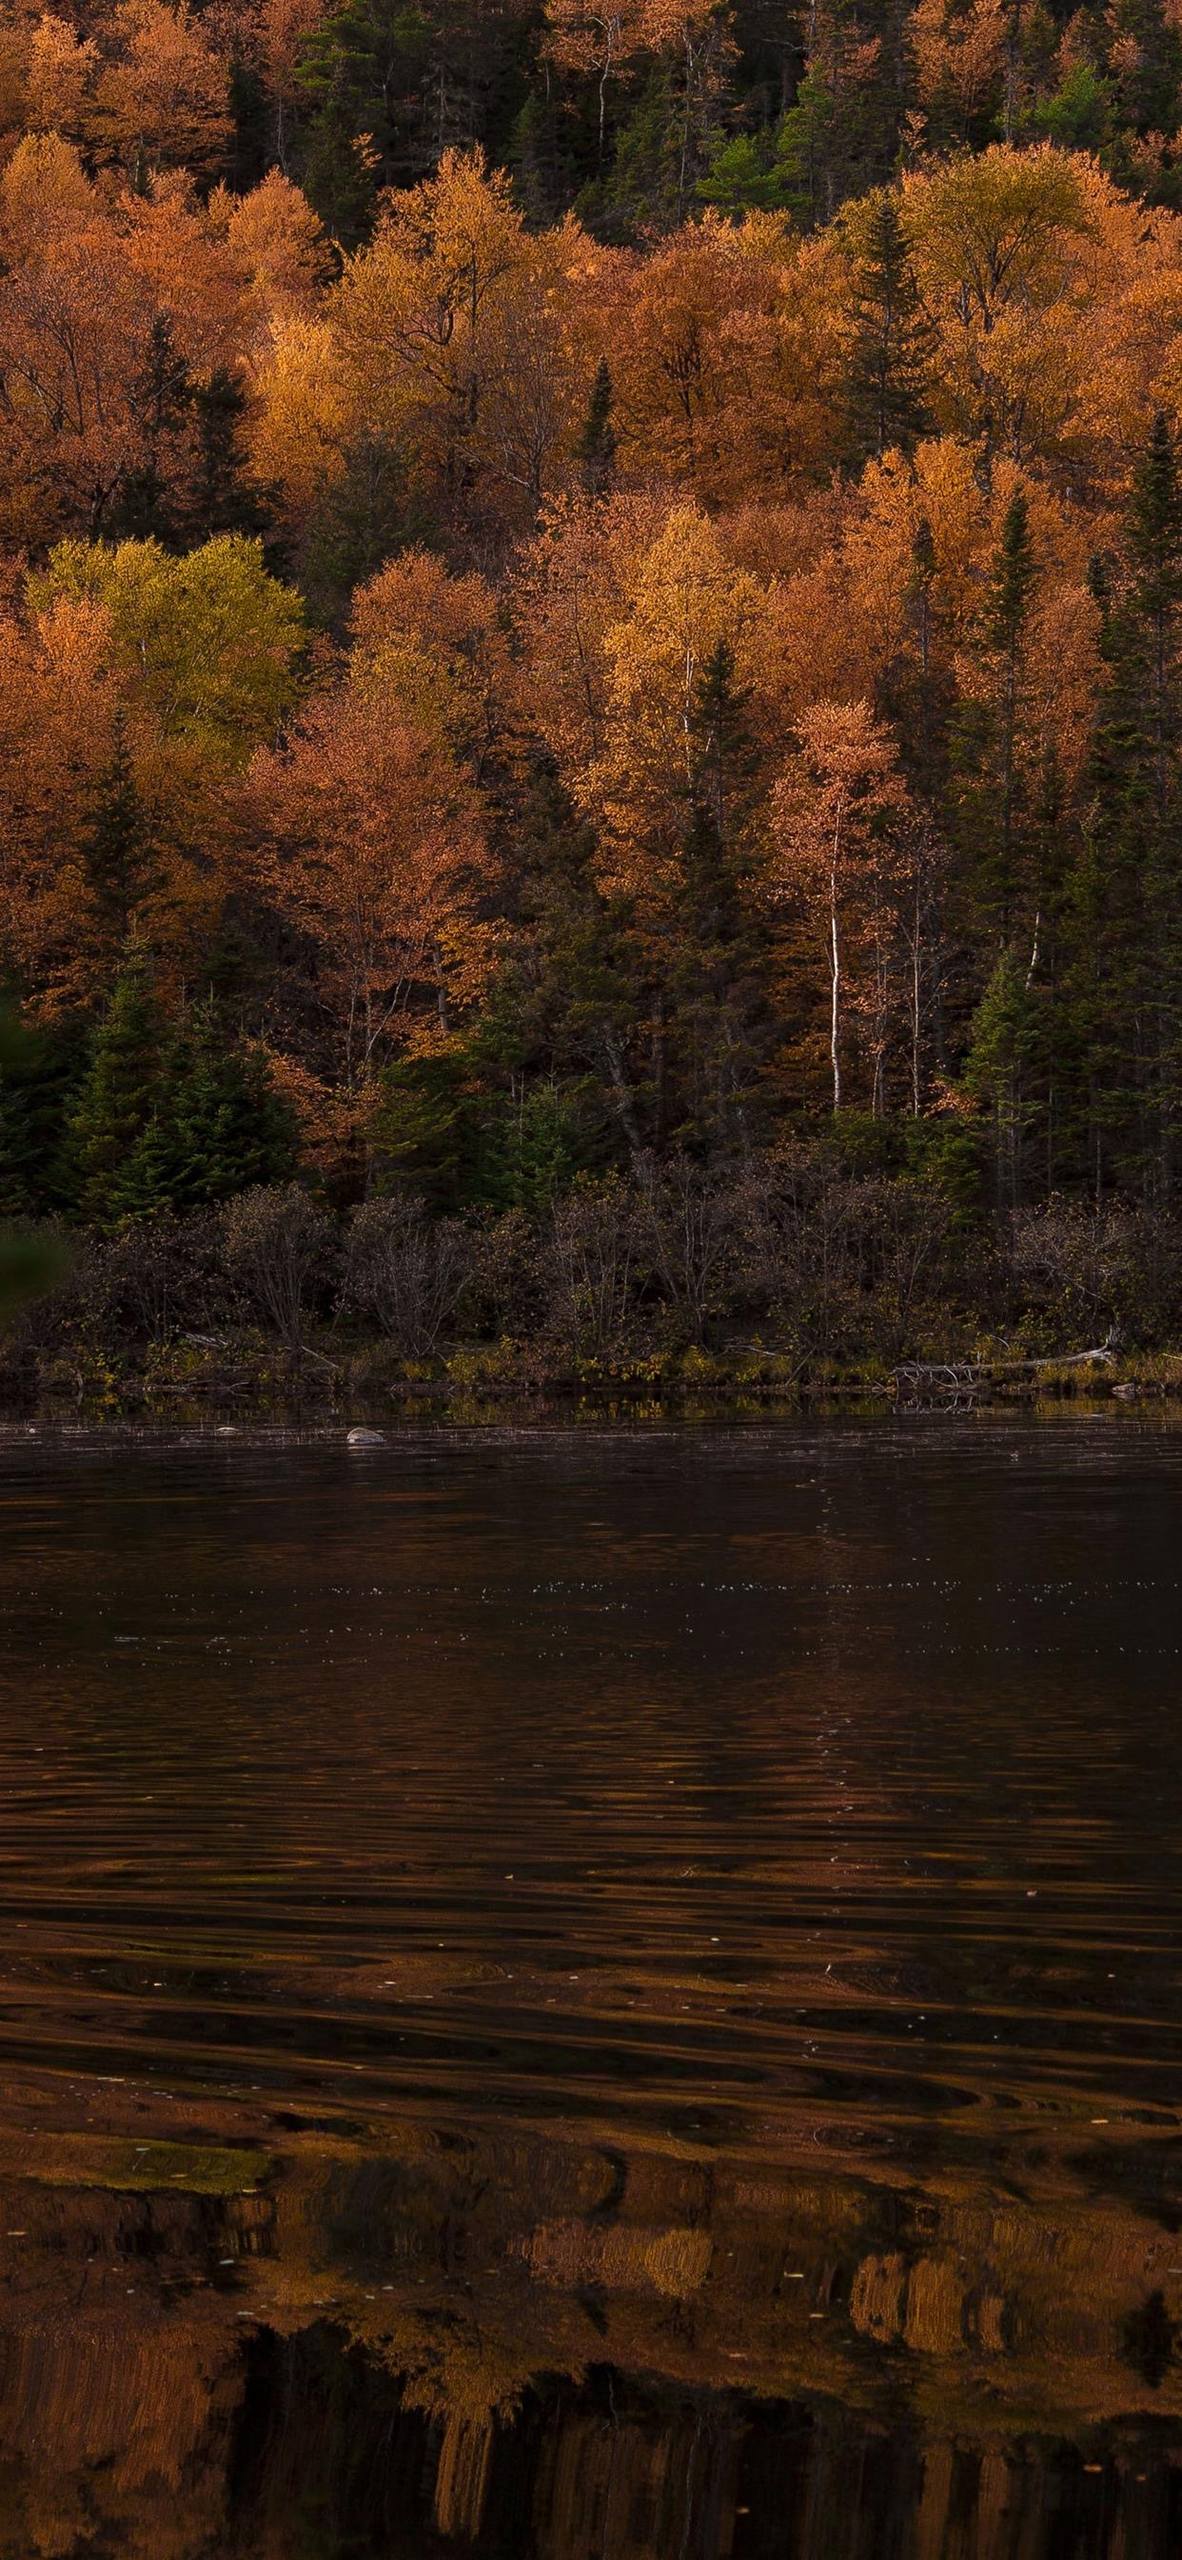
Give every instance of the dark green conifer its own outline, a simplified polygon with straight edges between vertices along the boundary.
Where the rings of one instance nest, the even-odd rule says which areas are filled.
[[[564,164],[557,104],[547,90],[543,95],[531,91],[514,120],[506,159],[514,180],[515,192],[531,225],[542,227],[560,218],[571,174]]]
[[[581,465],[584,486],[591,495],[601,496],[610,488],[614,474],[617,441],[612,419],[614,397],[611,373],[606,358],[601,358],[597,368],[586,417],[576,450]]]
[[[1016,953],[1006,948],[999,957],[972,1022],[964,1076],[965,1089],[988,1108],[991,1122],[996,1204],[999,1209],[1015,1209],[1022,1199],[1024,1150],[1033,1115],[1029,1087],[1037,1040],[1034,999],[1027,971]]]
[[[1037,886],[1032,877],[1028,792],[1032,740],[1028,737],[1025,662],[1035,569],[1026,502],[1019,491],[1008,507],[992,562],[977,631],[978,673],[957,704],[948,725],[947,805],[956,848],[966,931],[984,943],[982,977],[991,972],[999,950],[1022,945],[1037,904]]]
[[[994,660],[995,676],[991,709],[995,748],[993,781],[998,792],[992,845],[986,847],[981,879],[987,902],[993,906],[1003,939],[1009,935],[1019,890],[1020,824],[1024,803],[1024,780],[1020,758],[1024,660],[1036,567],[1026,497],[1018,490],[1005,511],[1000,542],[992,564],[984,618],[985,645]]]
[[[1100,646],[1105,675],[1090,751],[1092,798],[1084,849],[1074,885],[1077,998],[1082,1010],[1082,1048],[1088,1059],[1089,1164],[1098,1189],[1111,1177],[1133,1177],[1154,1197],[1174,1181],[1182,1095],[1182,501],[1177,450],[1167,420],[1157,417],[1133,476],[1119,558],[1093,568],[1092,588],[1101,612]]]
[[[909,774],[928,801],[934,801],[943,782],[946,768],[947,727],[952,697],[947,646],[942,647],[942,618],[937,593],[937,563],[934,537],[929,519],[922,515],[912,543],[912,567],[907,592],[910,646],[890,694],[890,706],[898,722],[904,757]]]
[[[267,518],[260,493],[250,482],[242,438],[247,399],[241,385],[222,367],[193,393],[193,414],[197,432],[198,466],[192,509],[192,529],[201,541],[221,532],[257,533],[266,529]]]
[[[176,1199],[175,1150],[169,1124],[158,1105],[154,1110],[126,1158],[112,1170],[105,1196],[100,1223],[114,1228],[130,1220],[158,1217],[172,1211]]]
[[[92,1210],[104,1223],[215,1204],[257,1184],[267,1184],[288,1178],[294,1165],[294,1133],[290,1116],[273,1090],[261,1060],[228,1044],[213,1006],[200,1007],[162,1046],[146,1114],[122,1161],[110,1167],[103,1201]]]
[[[176,1208],[211,1204],[257,1184],[271,1184],[289,1177],[294,1165],[294,1132],[290,1115],[275,1092],[259,1056],[230,1047],[212,1006],[194,1014],[167,1060],[161,1111],[162,1136],[171,1152],[168,1175],[169,1195]]]
[[[755,763],[747,698],[737,680],[733,651],[724,639],[711,654],[696,688],[692,718],[694,761],[691,803],[676,894],[665,994],[668,1108],[678,1143],[704,1155],[733,1155],[750,1145],[757,1087],[767,1052],[770,1017],[766,939],[750,889],[752,854],[750,826]]]
[[[426,536],[427,522],[410,491],[406,455],[391,438],[368,432],[354,438],[342,474],[323,491],[304,537],[301,580],[314,619],[329,626],[346,622],[354,589],[409,541]]]
[[[373,171],[359,144],[358,130],[347,103],[329,85],[311,118],[303,158],[302,180],[304,189],[329,234],[345,250],[353,250],[368,239],[376,215],[377,193]]]
[[[191,421],[193,388],[188,367],[176,344],[170,320],[161,312],[152,319],[146,358],[132,384],[132,402],[144,439],[143,457],[136,467],[125,472],[106,527],[115,538],[156,539],[171,547],[180,540],[182,512],[177,469],[180,444]]]
[[[836,186],[838,107],[832,80],[821,65],[813,65],[801,77],[794,102],[781,119],[776,138],[776,165],[781,185],[781,198],[806,228],[812,229],[832,216],[840,199]]]
[[[653,69],[618,133],[610,171],[584,192],[578,206],[601,235],[616,240],[638,239],[654,229],[665,231],[675,228],[684,212],[681,181],[681,102],[667,66]]]
[[[926,399],[936,335],[922,305],[895,196],[883,189],[872,201],[853,281],[850,348],[844,392],[847,461],[855,468],[895,447],[909,454],[931,423]]]
[[[1161,0],[1114,0],[1108,17],[1119,87],[1118,93],[1123,119],[1139,133],[1166,133],[1174,131],[1182,104],[1182,41],[1175,13]]]
[[[150,829],[131,766],[123,718],[117,721],[112,759],[101,780],[82,852],[95,905],[101,941],[114,954],[125,946],[137,911],[150,891],[154,875],[154,850]]]
[[[92,1044],[90,1060],[64,1139],[65,1177],[73,1208],[82,1219],[99,1224],[115,1223],[120,1213],[115,1200],[119,1180],[154,1112],[160,1053],[160,1024],[146,956],[133,947]]]

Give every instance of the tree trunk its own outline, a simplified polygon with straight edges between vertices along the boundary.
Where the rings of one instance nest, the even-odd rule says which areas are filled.
[[[841,970],[837,894],[843,811],[839,810],[835,823],[831,851],[829,928],[831,992],[830,1049],[833,1083],[833,1110],[836,1115],[842,1107],[842,1080],[839,1041]]]

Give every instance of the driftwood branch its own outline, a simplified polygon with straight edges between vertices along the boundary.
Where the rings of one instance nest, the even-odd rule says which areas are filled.
[[[341,1364],[303,1343],[296,1346],[299,1359],[317,1364],[326,1370],[334,1377],[339,1378],[343,1373]]]
[[[1109,1344],[1073,1352],[1020,1360],[983,1362],[903,1362],[889,1373],[889,1383],[897,1394],[903,1389],[915,1393],[968,1394],[990,1384],[1067,1367],[1102,1366],[1114,1363],[1117,1355]]]

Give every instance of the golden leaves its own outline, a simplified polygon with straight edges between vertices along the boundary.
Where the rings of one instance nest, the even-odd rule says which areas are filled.
[[[491,873],[480,794],[450,739],[442,692],[413,681],[427,669],[427,651],[417,660],[386,639],[381,600],[371,596],[363,624],[369,635],[344,673],[310,703],[286,744],[256,757],[243,807],[245,872],[311,945],[314,981],[329,1022],[338,1075],[350,1092],[367,1093],[393,1044],[410,1036],[424,1006],[438,1019],[443,1007],[471,1002],[487,971],[491,938],[482,910]]]
[[[694,31],[719,14],[719,0],[547,0],[548,49],[555,62],[574,71],[609,70],[645,54],[660,54],[685,44]]]
[[[117,47],[98,77],[87,132],[132,171],[140,161],[200,170],[217,164],[230,131],[228,67],[207,43],[198,20],[192,17],[184,0],[173,8],[164,0],[122,0],[111,21]]]
[[[448,151],[435,177],[412,189],[388,195],[375,241],[349,262],[329,308],[356,429],[398,441],[410,473],[438,507],[478,507],[477,485],[490,478],[504,516],[530,526],[572,447],[596,365],[579,317],[599,261],[573,219],[539,235],[528,233],[505,176],[487,171],[482,154]]]
[[[916,71],[918,94],[924,108],[951,107],[962,125],[981,113],[1000,88],[1005,66],[1012,11],[1007,0],[970,0],[967,7],[951,7],[948,0],[918,0],[910,19],[909,40]]]

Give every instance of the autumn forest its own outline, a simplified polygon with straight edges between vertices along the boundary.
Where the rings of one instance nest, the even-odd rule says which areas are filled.
[[[78,1324],[79,1271],[112,1324],[151,1340],[231,1299],[289,1342],[316,1316],[372,1327],[408,1359],[460,1340],[542,1339],[603,1361],[634,1337],[686,1349],[774,1340],[798,1358],[918,1353],[990,1335],[1055,1349],[1104,1337],[1177,1345],[1182,1315],[1182,0],[207,0],[61,0],[61,14],[10,0],[0,37],[0,1215],[77,1243],[47,1326]]]

